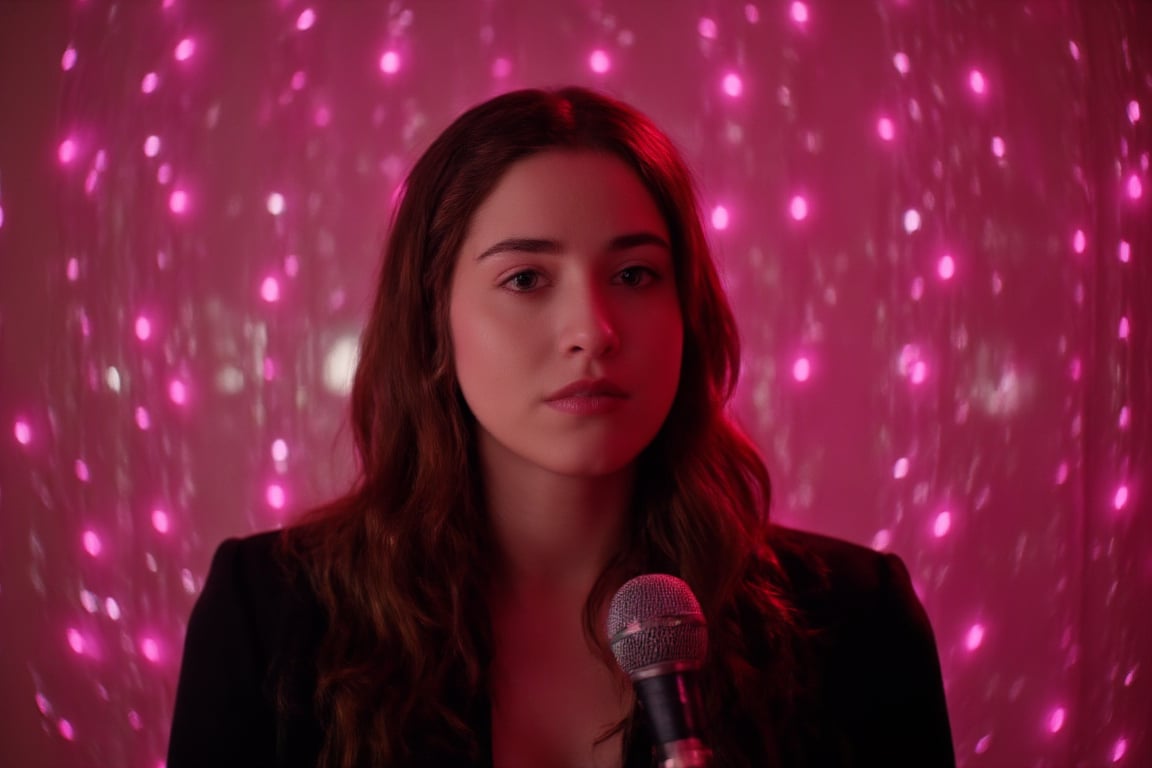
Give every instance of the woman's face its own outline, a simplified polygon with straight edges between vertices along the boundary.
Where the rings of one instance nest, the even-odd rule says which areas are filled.
[[[626,468],[659,431],[676,393],[681,363],[683,331],[668,232],[656,205],[637,176],[623,161],[605,152],[552,150],[533,155],[512,165],[474,215],[452,276],[449,314],[456,372],[462,393],[478,423],[479,449],[488,466],[497,460],[571,476],[597,476]]]

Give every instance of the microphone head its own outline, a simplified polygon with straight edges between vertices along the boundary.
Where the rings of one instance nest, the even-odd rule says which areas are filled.
[[[610,604],[607,622],[607,633],[612,650],[621,669],[634,679],[646,676],[646,672],[670,669],[694,669],[702,666],[707,654],[707,627],[697,599],[685,582],[674,576],[663,574],[644,574],[631,579],[616,592]]]

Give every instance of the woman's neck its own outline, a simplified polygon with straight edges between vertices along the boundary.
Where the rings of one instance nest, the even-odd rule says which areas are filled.
[[[621,545],[632,497],[633,475],[631,468],[613,474],[593,477],[577,477],[558,475],[505,454],[483,457],[485,473],[485,499],[499,558],[496,575],[499,588],[522,592],[559,592],[583,599]]]

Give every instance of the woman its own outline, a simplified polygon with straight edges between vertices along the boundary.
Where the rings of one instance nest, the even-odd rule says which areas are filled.
[[[706,735],[716,766],[953,764],[950,735],[932,632],[898,558],[768,524],[769,478],[756,450],[724,415],[740,367],[736,327],[709,255],[689,174],[668,138],[629,106],[580,88],[509,93],[477,106],[456,120],[416,162],[395,215],[352,392],[352,419],[361,472],[354,490],[282,534],[265,534],[221,545],[189,625],[170,744],[169,768],[193,765],[358,765],[632,766],[653,764],[652,747],[627,679],[615,667],[602,632],[606,606],[617,587],[639,572],[673,573],[688,582],[709,621],[709,654],[702,674]]]

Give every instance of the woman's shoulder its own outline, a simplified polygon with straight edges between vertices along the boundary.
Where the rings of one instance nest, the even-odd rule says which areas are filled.
[[[304,569],[289,553],[285,543],[284,531],[272,530],[241,537],[228,538],[218,545],[212,560],[204,586],[193,613],[193,621],[199,619],[214,623],[222,621],[244,621],[260,646],[275,646],[288,625],[309,625],[319,621],[321,614]]]
[[[913,621],[919,623],[922,611],[905,564],[897,554],[880,552],[864,546],[831,536],[780,526],[773,526],[771,545],[783,571],[793,600],[806,612],[825,619],[836,616],[842,619],[860,612],[893,611],[910,614]]]

